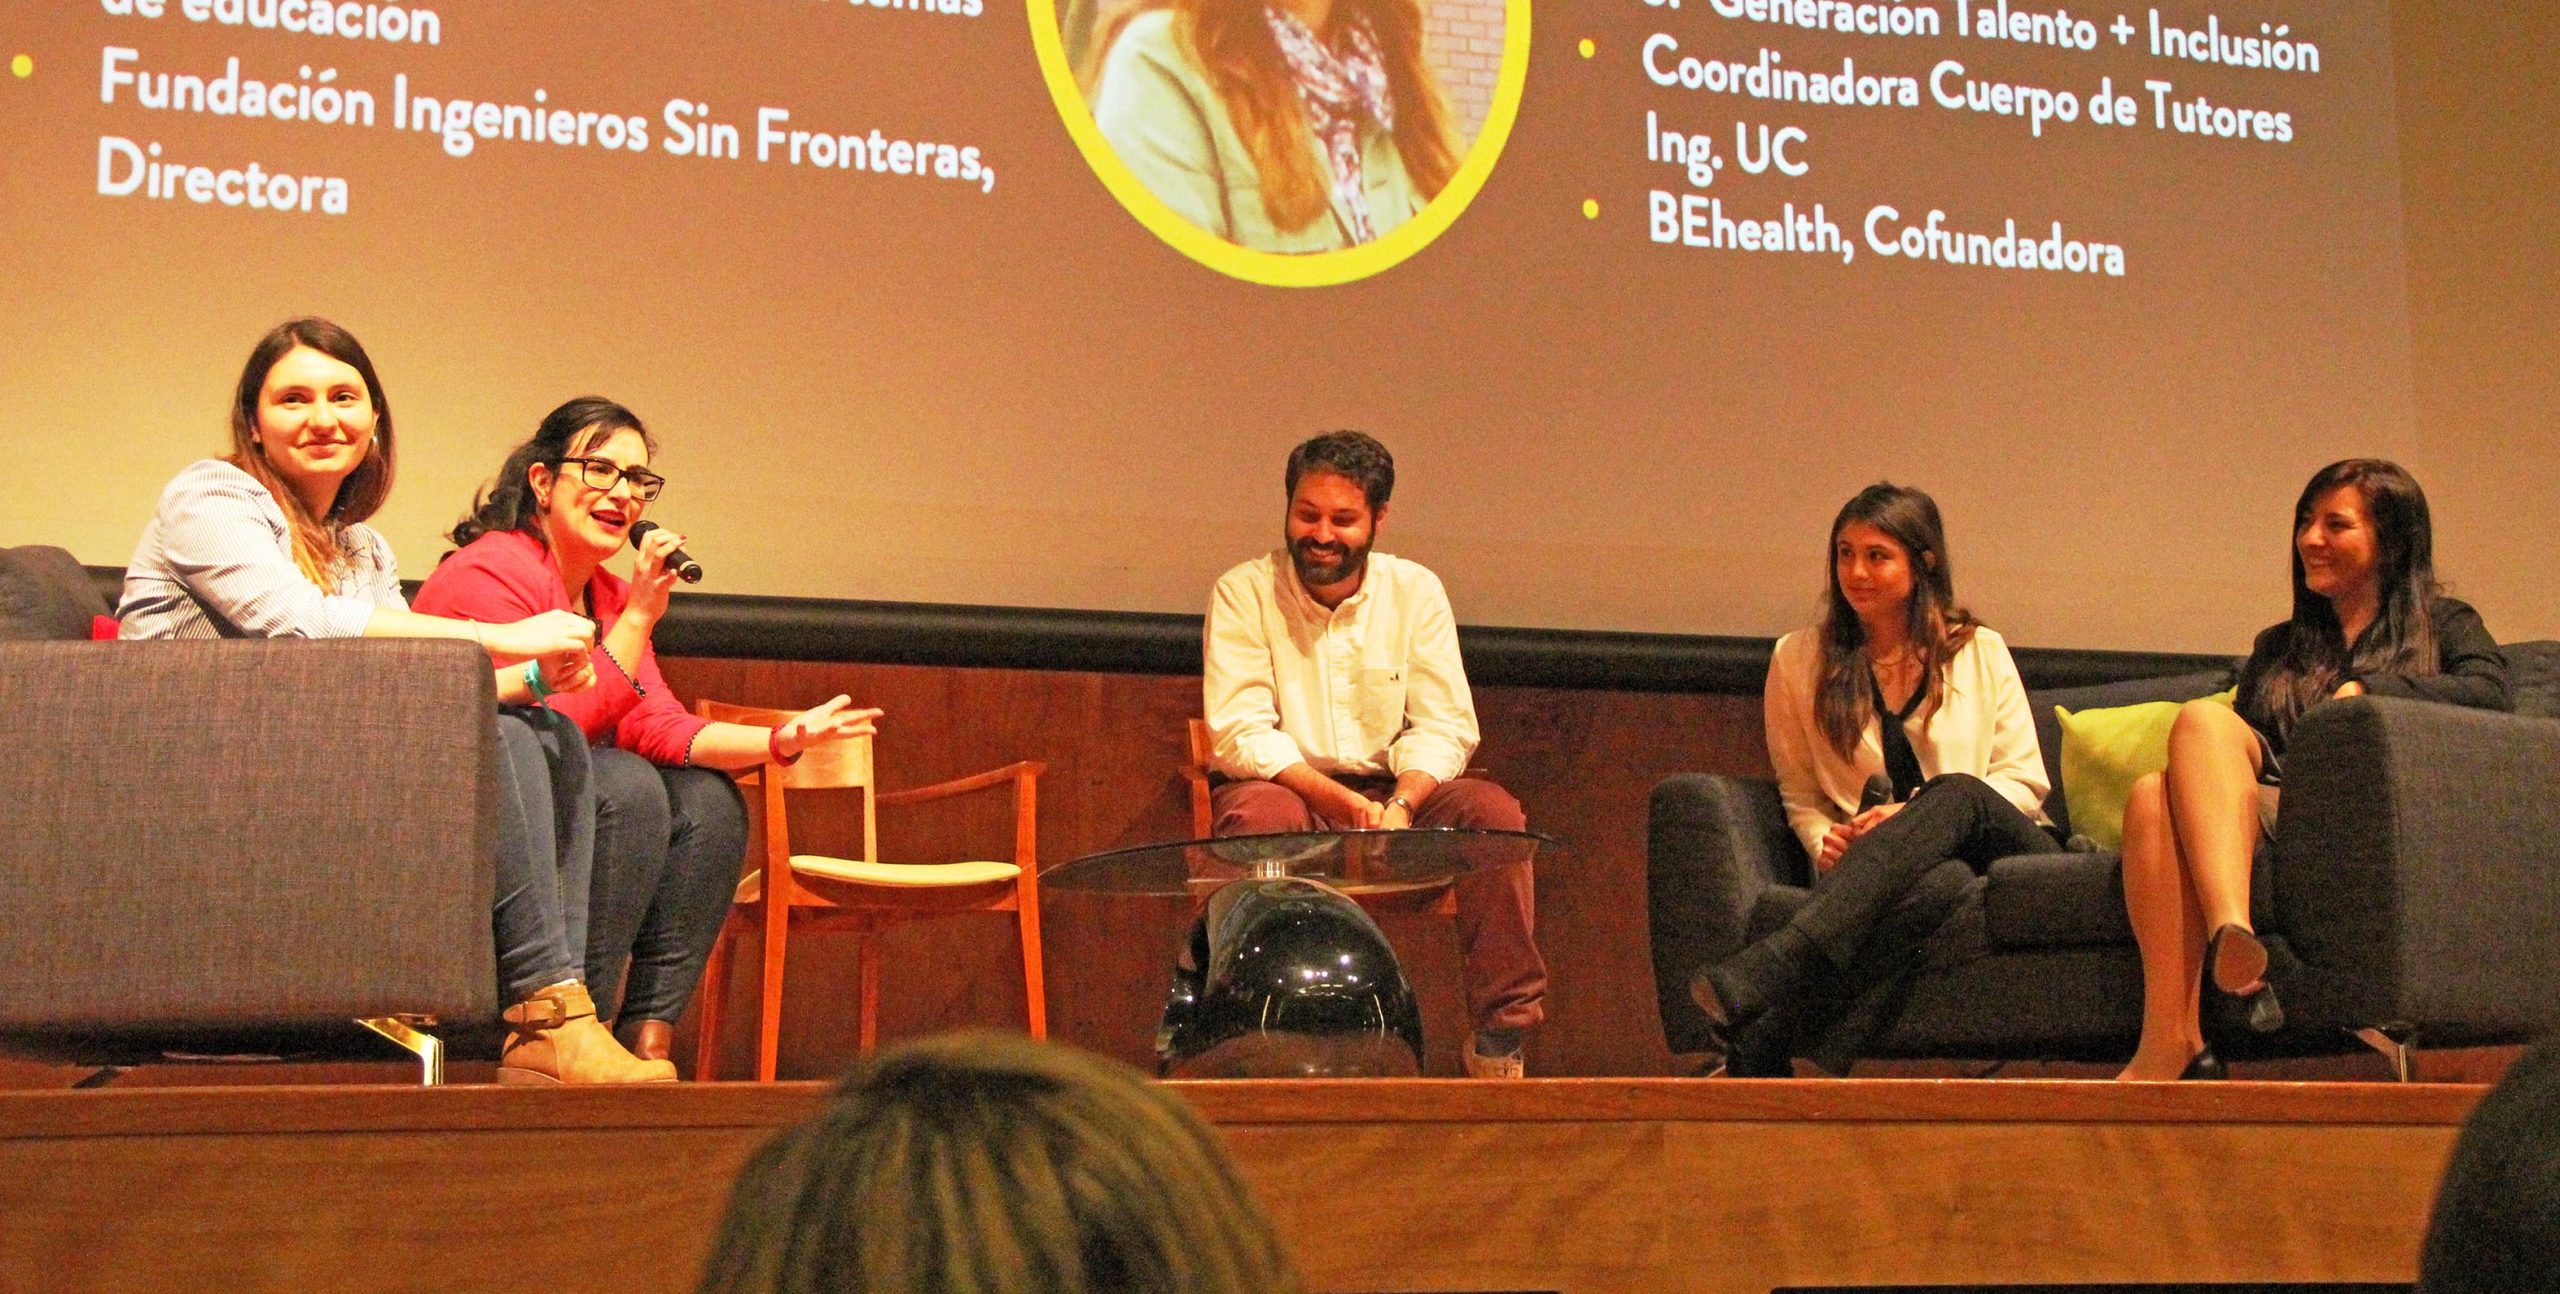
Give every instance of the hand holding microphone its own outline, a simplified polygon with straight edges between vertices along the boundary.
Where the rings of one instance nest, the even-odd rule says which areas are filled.
[[[688,584],[701,582],[704,574],[702,566],[679,546],[670,546],[664,553],[661,560],[662,567]],[[643,519],[632,526],[629,537],[634,550],[643,550],[644,541],[663,529],[657,523]],[[679,536],[676,543],[682,543]]]
[[[1894,787],[1888,774],[1878,773],[1871,776],[1864,785],[1856,813],[1846,822],[1835,824],[1824,836],[1814,860],[1817,872],[1827,872],[1837,865],[1847,848],[1869,830],[1900,807],[1893,800]]]

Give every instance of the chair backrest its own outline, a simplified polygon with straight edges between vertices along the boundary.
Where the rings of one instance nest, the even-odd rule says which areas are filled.
[[[878,859],[874,738],[866,735],[811,745],[792,765],[780,766],[769,763],[737,775],[741,785],[759,785],[771,777],[774,788],[766,796],[769,832],[782,823],[782,790],[856,789],[862,792],[862,862]],[[778,727],[793,718],[799,711],[735,705],[707,699],[696,701],[695,714],[712,721],[767,728]]]
[[[1192,767],[1204,773],[1211,771],[1214,748],[1214,736],[1205,719],[1195,717],[1188,719],[1188,756]]]
[[[1206,721],[1198,716],[1188,719],[1187,734],[1188,765],[1185,771],[1186,779],[1190,784],[1193,815],[1192,829],[1196,838],[1207,838],[1212,834],[1214,825],[1213,809],[1208,790],[1208,777],[1212,771],[1213,733]]]

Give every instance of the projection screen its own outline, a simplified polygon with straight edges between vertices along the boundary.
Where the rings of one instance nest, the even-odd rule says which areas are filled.
[[[1217,136],[1112,77],[1117,43],[1155,36],[1174,51],[1219,0],[1188,0],[1171,19],[1112,0],[418,0],[70,0],[12,8],[0,82],[0,384],[15,394],[0,536],[121,565],[169,476],[224,446],[226,401],[252,340],[290,314],[332,316],[367,342],[398,418],[401,475],[379,524],[416,578],[507,448],[564,398],[604,393],[648,419],[670,487],[654,509],[714,571],[706,591],[1097,609],[1197,611],[1218,570],[1277,541],[1285,450],[1318,429],[1362,427],[1396,450],[1401,480],[1379,546],[1434,565],[1467,623],[1729,634],[1779,633],[1810,615],[1831,513],[1880,477],[1930,489],[1947,512],[1961,595],[2015,641],[2058,646],[2232,651],[2282,613],[2291,500],[2313,468],[2349,453],[2423,458],[2414,433],[2389,11],[2383,0],[2052,7],[1999,0],[1421,0],[1333,0],[1381,29],[1415,19],[1452,171],[1363,243],[1303,252],[1248,245],[1274,216],[1253,190],[1195,190],[1178,140]]]

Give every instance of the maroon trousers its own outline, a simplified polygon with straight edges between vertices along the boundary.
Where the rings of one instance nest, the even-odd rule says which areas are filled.
[[[1477,1029],[1521,1032],[1542,1022],[1548,973],[1534,939],[1534,888],[1531,868],[1525,864],[1469,873],[1455,882],[1455,922],[1463,959],[1468,1006]],[[1318,813],[1294,792],[1270,781],[1242,780],[1224,783],[1212,790],[1213,834],[1227,836],[1352,829],[1358,824],[1335,822]],[[1462,778],[1440,784],[1413,814],[1414,826],[1526,830],[1525,816],[1516,799],[1500,786],[1483,778]],[[1380,803],[1394,795],[1392,779],[1343,779],[1345,785]]]

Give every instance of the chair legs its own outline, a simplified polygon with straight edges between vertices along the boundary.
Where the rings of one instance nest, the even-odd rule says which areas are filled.
[[[733,909],[715,940],[699,985],[693,1061],[691,1075],[695,1082],[716,1081],[722,1025],[736,938],[743,928],[741,910]]]
[[[761,926],[766,932],[757,1015],[757,1081],[773,1082],[777,1075],[787,933],[775,934],[773,916],[762,904],[734,909],[711,951],[698,990],[691,1076],[696,1081],[715,1081],[737,938]],[[861,1053],[873,1051],[878,1043],[879,998],[883,967],[882,939],[889,924],[863,924],[844,931],[857,939],[857,1040]],[[1020,937],[1028,1035],[1037,1040],[1047,1037],[1045,989],[1036,897],[1017,910],[1017,930]]]
[[[1034,1041],[1047,1038],[1044,969],[1036,889],[1025,888],[1019,892],[1016,914],[1025,989],[1027,1033]]]
[[[2416,1029],[2404,1023],[2394,1023],[2351,1031],[2353,1036],[2383,1056],[2391,1067],[2394,1081],[2401,1083],[2413,1082],[2415,1077]]]
[[[876,1049],[879,986],[881,975],[881,949],[882,931],[865,929],[854,936],[858,941],[858,1048],[860,1053],[867,1054]]]
[[[768,901],[764,903],[762,963],[758,1020],[756,1082],[773,1082],[777,1078],[779,1041],[790,918],[789,905],[774,900],[768,890]]]
[[[421,1066],[421,1086],[433,1087],[445,1085],[444,1048],[441,1040],[414,1026],[434,1024],[431,1018],[408,1016],[388,1016],[358,1019],[356,1023],[410,1052],[418,1058]]]

